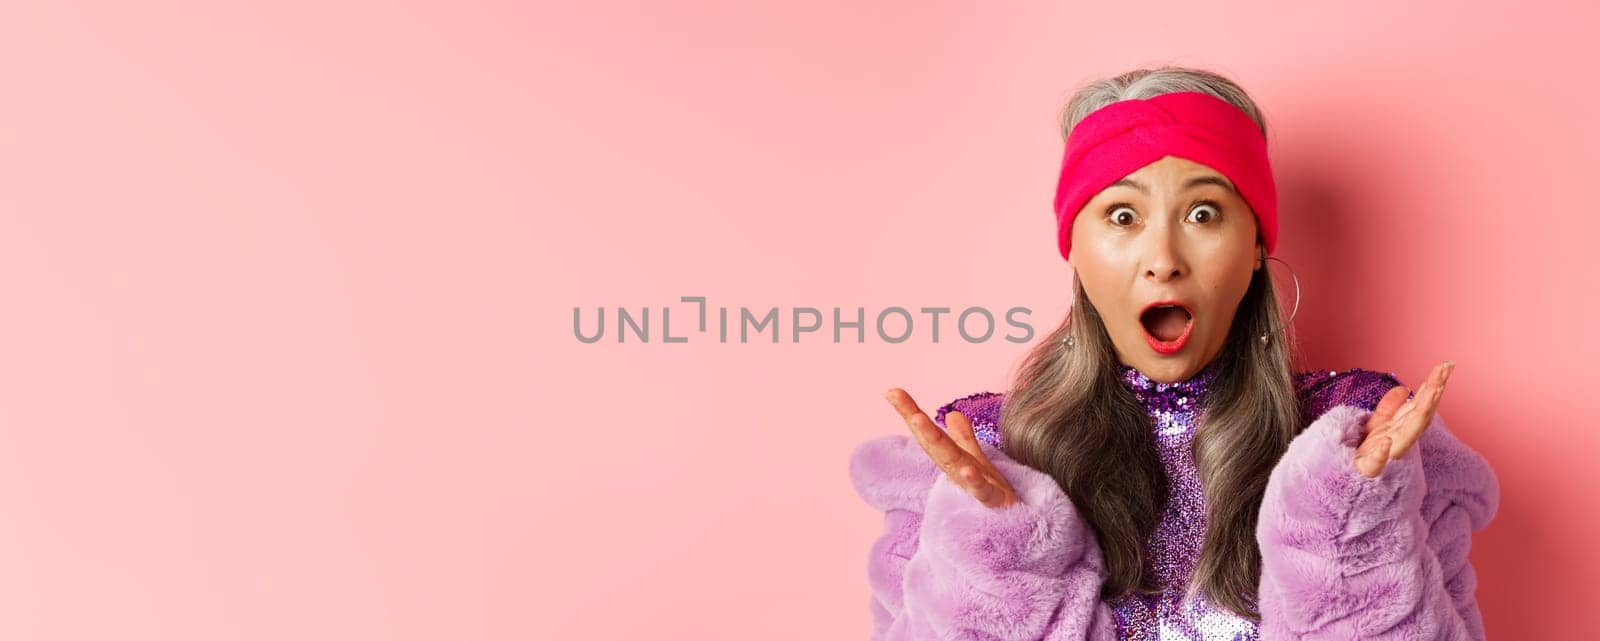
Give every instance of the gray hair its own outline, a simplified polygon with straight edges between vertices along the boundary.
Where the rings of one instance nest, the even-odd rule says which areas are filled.
[[[1131,71],[1113,77],[1094,80],[1079,87],[1059,114],[1060,135],[1064,141],[1074,126],[1089,114],[1114,102],[1133,99],[1146,99],[1163,94],[1190,91],[1206,93],[1226,101],[1244,111],[1258,124],[1265,136],[1267,131],[1266,120],[1259,107],[1236,83],[1217,73],[1205,70],[1171,66]]]

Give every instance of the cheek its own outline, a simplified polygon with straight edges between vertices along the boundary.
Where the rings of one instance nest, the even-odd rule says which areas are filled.
[[[1217,319],[1235,319],[1240,304],[1249,287],[1254,272],[1247,265],[1243,268],[1231,270],[1208,286],[1212,297],[1211,316]],[[1217,327],[1217,330],[1225,332],[1227,327]]]
[[[1117,266],[1089,247],[1080,247],[1075,245],[1072,250],[1072,255],[1076,274],[1083,287],[1088,298],[1101,314],[1109,319],[1118,310],[1123,309],[1127,293],[1123,283],[1125,279],[1119,272]]]
[[[1085,231],[1083,220],[1074,225],[1075,232],[1070,253],[1075,272],[1084,283],[1086,290],[1101,291],[1113,289],[1126,282],[1130,274],[1136,267],[1129,262],[1137,260],[1137,256],[1131,256],[1127,248],[1118,246],[1116,242],[1100,234]]]
[[[1234,229],[1225,242],[1217,247],[1210,264],[1217,267],[1206,280],[1209,288],[1218,299],[1236,303],[1242,299],[1256,273],[1257,255],[1253,238],[1246,233],[1249,229]]]

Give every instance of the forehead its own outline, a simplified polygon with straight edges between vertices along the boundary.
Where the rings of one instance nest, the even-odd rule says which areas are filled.
[[[1206,165],[1183,158],[1170,155],[1146,165],[1109,185],[1106,189],[1129,189],[1148,193],[1152,190],[1167,192],[1176,192],[1208,187],[1220,188],[1233,193],[1238,193],[1231,181],[1220,172]]]

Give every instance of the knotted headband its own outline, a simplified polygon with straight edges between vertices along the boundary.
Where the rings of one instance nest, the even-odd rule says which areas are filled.
[[[1267,254],[1274,251],[1278,227],[1276,192],[1263,133],[1254,120],[1237,106],[1207,93],[1188,91],[1165,94],[1146,99],[1121,100],[1095,110],[1075,125],[1067,140],[1054,203],[1058,226],[1058,243],[1063,259],[1069,256],[1072,223],[1085,204],[1108,185],[1169,154],[1208,166],[1226,176],[1254,212]]]

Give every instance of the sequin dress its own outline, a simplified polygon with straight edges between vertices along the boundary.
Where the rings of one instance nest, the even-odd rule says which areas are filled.
[[[1147,569],[1162,589],[1161,594],[1145,595],[1128,593],[1107,602],[1115,614],[1119,641],[1258,641],[1258,623],[1212,605],[1200,591],[1186,606],[1182,604],[1183,592],[1197,562],[1206,527],[1205,497],[1191,452],[1198,414],[1220,367],[1215,360],[1188,379],[1170,383],[1155,382],[1134,368],[1118,364],[1119,380],[1131,390],[1149,414],[1158,450],[1170,485],[1169,497],[1156,531],[1147,543]],[[1336,404],[1354,405],[1371,411],[1387,390],[1400,382],[1391,374],[1353,368],[1342,372],[1322,370],[1296,373],[1293,377],[1301,404],[1302,418],[1307,424]],[[975,436],[991,444],[1000,444],[999,417],[1003,395],[983,391],[945,405],[936,412],[941,425],[947,411],[960,410],[973,422]]]
[[[1169,498],[1156,531],[1147,544],[1147,570],[1163,591],[1157,595],[1127,593],[1109,602],[1118,619],[1119,638],[1129,641],[1151,641],[1171,639],[1233,641],[1256,641],[1257,623],[1212,606],[1201,593],[1186,606],[1180,602],[1200,551],[1206,528],[1205,499],[1191,452],[1199,406],[1203,403],[1219,368],[1216,360],[1187,380],[1170,383],[1154,382],[1135,368],[1119,365],[1119,377],[1146,409],[1152,421],[1158,451],[1169,482]]]

